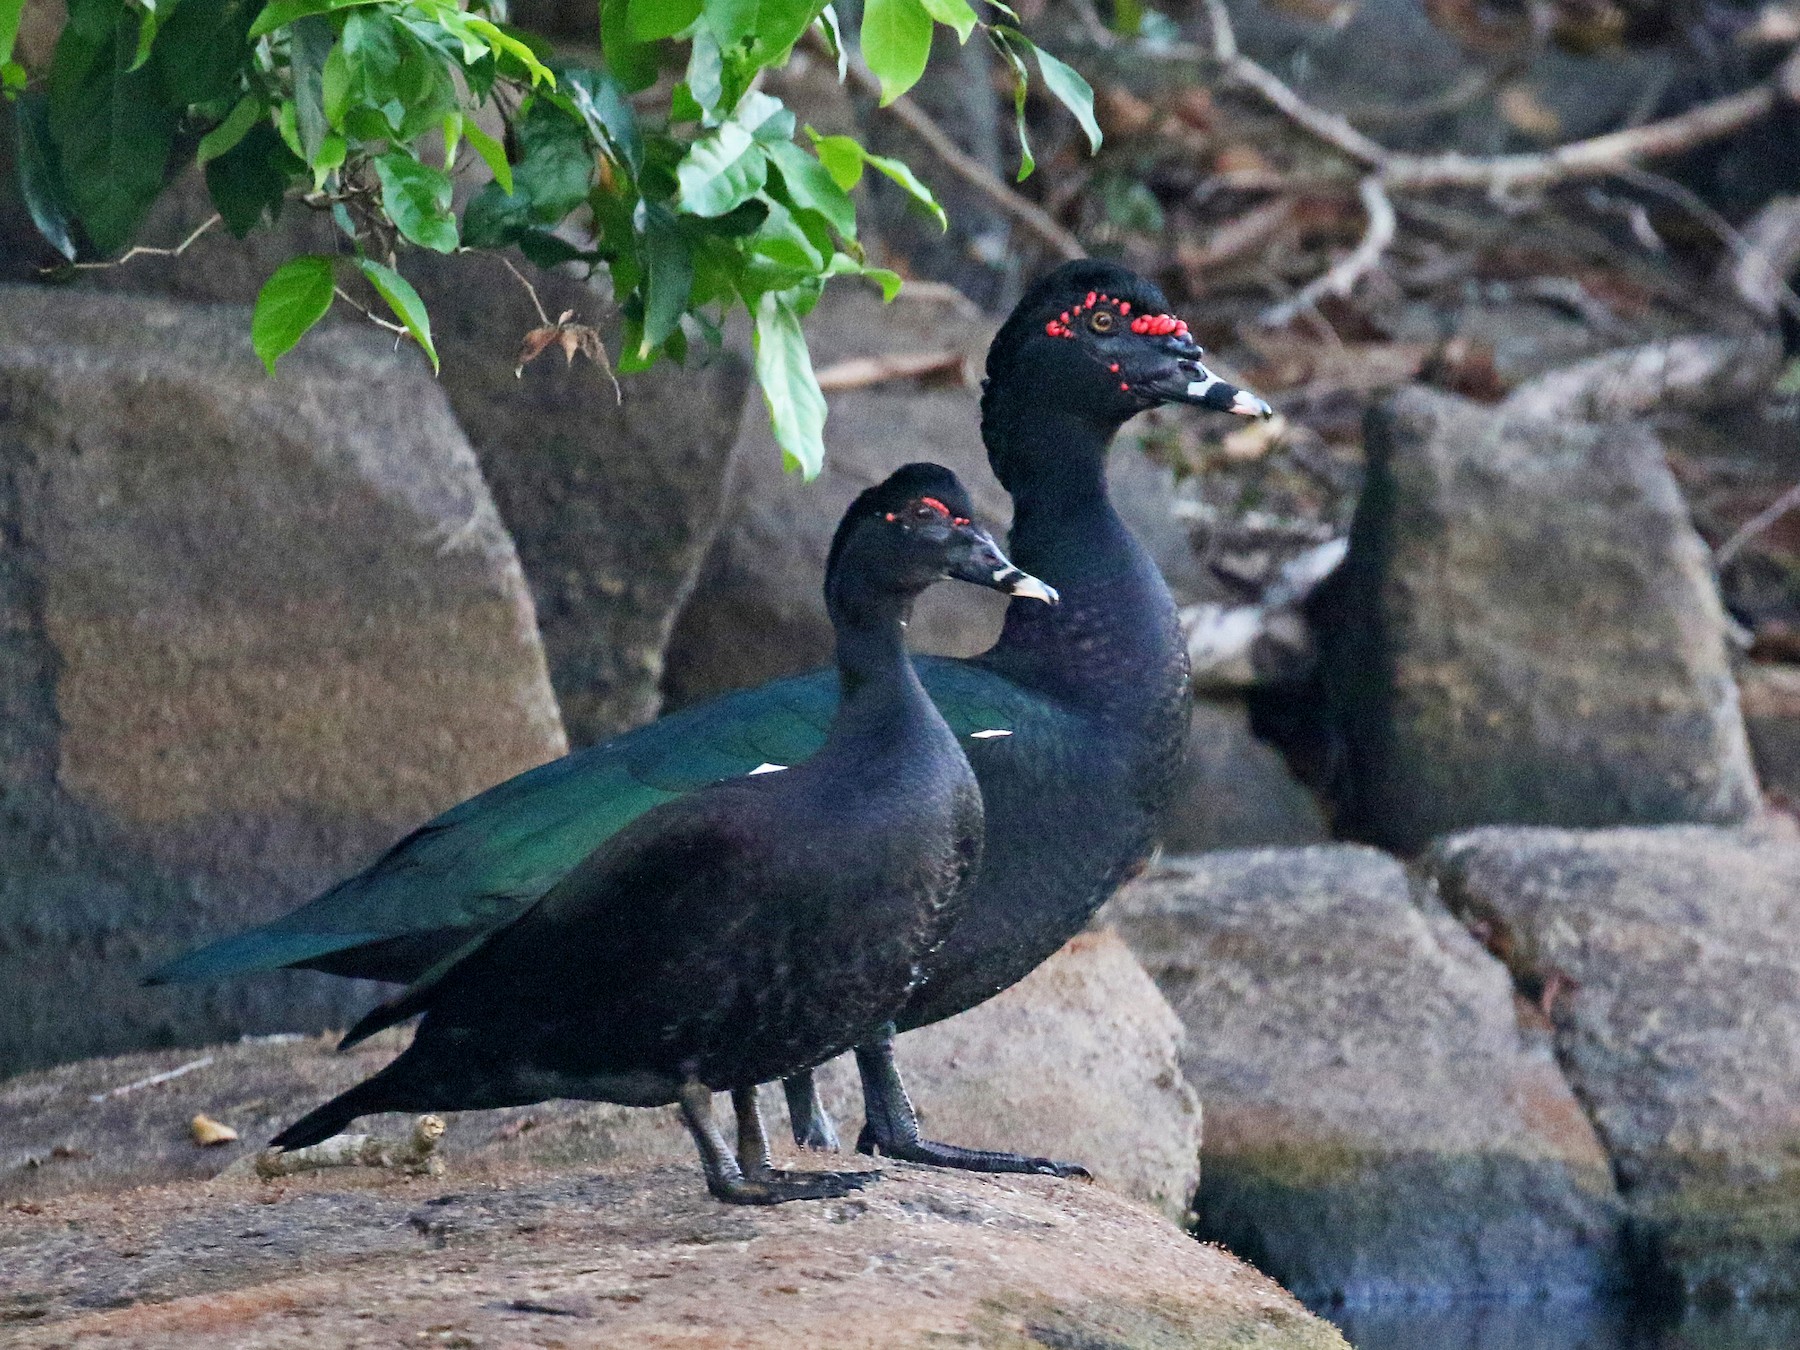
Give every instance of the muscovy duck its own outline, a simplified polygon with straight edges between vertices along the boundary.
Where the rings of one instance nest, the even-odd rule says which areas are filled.
[[[1187,663],[1172,601],[1153,563],[1108,504],[1103,463],[1113,434],[1138,411],[1183,402],[1238,415],[1268,415],[1267,404],[1207,371],[1201,352],[1154,285],[1119,266],[1093,260],[1065,264],[1033,284],[991,344],[982,407],[982,432],[994,471],[1015,501],[1013,548],[1033,571],[1066,593],[1062,606],[1013,604],[997,645],[976,659],[919,658],[919,678],[968,752],[987,802],[988,863],[897,1024],[911,1028],[964,1010],[1023,977],[1072,935],[1148,853],[1154,819],[1172,791],[1187,713]],[[150,976],[152,982],[205,979],[292,966],[363,978],[406,982],[546,892],[593,849],[645,810],[715,781],[803,759],[819,746],[836,702],[836,678],[822,670],[723,696],[524,773],[452,808],[400,841],[372,865],[290,914],[188,954]],[[866,1122],[858,1146],[904,1158],[990,1170],[1080,1171],[1042,1158],[961,1149],[922,1140],[883,1035],[861,1050]],[[837,1139],[806,1074],[785,1084],[797,1140],[835,1149]]]
[[[365,1017],[345,1038],[345,1046],[423,1011],[413,1044],[382,1071],[307,1115],[273,1140],[282,1149],[318,1143],[369,1111],[491,1108],[565,1097],[647,1106],[678,1102],[699,1150],[710,1192],[729,1203],[763,1204],[844,1194],[871,1174],[774,1172],[753,1106],[756,1084],[828,1059],[865,1039],[901,1006],[979,864],[983,835],[980,791],[960,745],[919,682],[903,643],[904,619],[919,593],[946,575],[1054,604],[1054,592],[1012,566],[978,525],[962,485],[943,467],[913,463],[857,497],[832,540],[825,586],[842,692],[823,747],[793,768],[721,781],[646,812],[600,846],[531,906]],[[740,1157],[735,1160],[712,1123],[712,1091],[738,1094]]]

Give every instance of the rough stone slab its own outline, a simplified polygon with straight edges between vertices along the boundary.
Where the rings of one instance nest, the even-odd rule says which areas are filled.
[[[350,983],[299,974],[213,987],[140,990],[141,971],[192,943],[293,907],[440,809],[565,748],[527,588],[475,459],[431,378],[374,333],[325,334],[287,359],[271,381],[250,351],[247,311],[37,288],[7,288],[0,296],[0,659],[0,1071],[147,1045],[201,1043],[236,1034],[341,1024],[368,996]]]
[[[1391,1298],[1508,1297],[1579,1294],[1618,1283],[1616,1203],[1605,1155],[1552,1058],[1547,1041],[1517,1009],[1505,970],[1441,909],[1417,902],[1400,864],[1370,848],[1334,846],[1284,850],[1245,850],[1174,859],[1123,891],[1106,909],[1188,1028],[1182,1064],[1208,1115],[1196,1233],[1223,1242],[1306,1298],[1365,1303]]]
[[[1349,754],[1348,829],[1368,841],[1410,852],[1449,830],[1484,824],[1598,825],[1744,821],[1758,809],[1759,797],[1724,641],[1724,618],[1707,557],[1654,437],[1647,430],[1516,419],[1438,392],[1409,387],[1370,413],[1366,430],[1369,470],[1344,567],[1315,598],[1313,613],[1323,629],[1323,666]]]
[[[977,1009],[900,1039],[899,1058],[928,1130],[967,1146],[1005,1147],[1085,1162],[1100,1185],[1156,1207],[1178,1221],[1185,1215],[1198,1177],[1201,1114],[1176,1059],[1180,1026],[1157,990],[1115,934],[1084,933],[1024,981]],[[395,1029],[339,1055],[333,1035],[163,1051],[69,1064],[0,1082],[0,1202],[213,1177],[321,1101],[377,1071],[404,1046],[410,1033]],[[691,1162],[693,1146],[673,1109],[645,1110],[560,1102],[509,1110],[450,1113],[441,1152],[463,1174],[517,1162],[610,1169],[624,1163]],[[825,1071],[824,1087],[849,1147],[862,1119],[853,1064],[847,1057]],[[189,1137],[188,1122],[200,1112],[235,1128],[240,1142],[202,1150]],[[789,1138],[780,1092],[764,1089],[764,1115],[778,1148]],[[95,1101],[91,1098],[203,1059],[211,1062],[171,1080]],[[403,1138],[407,1116],[368,1117],[357,1130]],[[720,1097],[721,1119],[730,1120],[728,1101]]]
[[[412,1181],[335,1171],[268,1187],[254,1181],[175,1185],[111,1197],[46,1200],[0,1227],[0,1320],[10,1345],[175,1347],[406,1344],[691,1347],[908,1347],[939,1343],[1027,1350],[1048,1346],[1140,1347],[1157,1350],[1348,1350],[1342,1338],[1269,1280],[1135,1204],[1093,1186],[1047,1178],[991,1178],[898,1165],[866,1190],[840,1201],[751,1209],[711,1201],[691,1165],[635,1167],[606,1175],[515,1166],[488,1177]]]
[[[1559,1059],[1601,1133],[1635,1217],[1641,1278],[1648,1288],[1698,1299],[1800,1300],[1800,842],[1789,832],[1685,828],[1596,831],[1483,829],[1442,841],[1429,857],[1444,897],[1506,960],[1519,984],[1552,1006]]]
[[[734,463],[735,478],[723,523],[670,640],[664,688],[675,705],[824,664],[830,659],[832,637],[821,594],[824,563],[836,524],[853,497],[907,461],[928,460],[950,467],[971,491],[980,521],[1000,532],[1010,524],[1010,500],[992,476],[980,437],[978,385],[901,380],[829,392],[825,469],[811,484],[783,471],[760,398],[750,398]],[[804,325],[818,369],[849,359],[907,353],[959,351],[973,372],[980,373],[996,325],[960,299],[929,291],[908,292],[885,307],[871,287],[834,282]],[[1172,581],[1198,569],[1185,530],[1172,514],[1173,478],[1171,472],[1123,446],[1110,457],[1109,474],[1115,504]],[[934,587],[923,596],[908,627],[909,646],[918,651],[968,657],[987,648],[998,633],[1007,597],[960,583]]]

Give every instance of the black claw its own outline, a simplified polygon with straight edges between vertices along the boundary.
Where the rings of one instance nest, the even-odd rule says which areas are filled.
[[[822,1200],[842,1198],[861,1188],[875,1173],[785,1172],[773,1171],[753,1177],[709,1182],[709,1192],[723,1203],[747,1205],[772,1205],[805,1200]]]

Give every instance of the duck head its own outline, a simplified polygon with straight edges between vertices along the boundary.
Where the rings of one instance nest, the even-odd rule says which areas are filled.
[[[1273,410],[1260,397],[1227,382],[1205,367],[1202,350],[1156,286],[1124,267],[1092,259],[1066,263],[1032,285],[996,336],[989,353],[984,391],[984,416],[1002,399],[1026,402],[1041,414],[1065,413],[1115,429],[1136,413],[1161,404],[1184,403],[1243,416],[1269,417]]]
[[[907,464],[856,498],[837,529],[827,560],[826,589],[829,601],[853,566],[866,586],[911,597],[941,579],[954,578],[1002,592],[1056,604],[1057,591],[1012,564],[988,531],[974,522],[972,502],[966,489],[949,469],[928,462]]]

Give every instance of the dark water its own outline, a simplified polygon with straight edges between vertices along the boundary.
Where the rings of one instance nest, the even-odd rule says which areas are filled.
[[[1552,1303],[1461,1305],[1431,1309],[1408,1305],[1373,1310],[1321,1309],[1321,1313],[1339,1326],[1356,1350],[1800,1350],[1800,1311],[1733,1310],[1716,1313],[1691,1311],[1681,1317],[1656,1316],[1628,1306],[1593,1303],[1559,1302]]]

